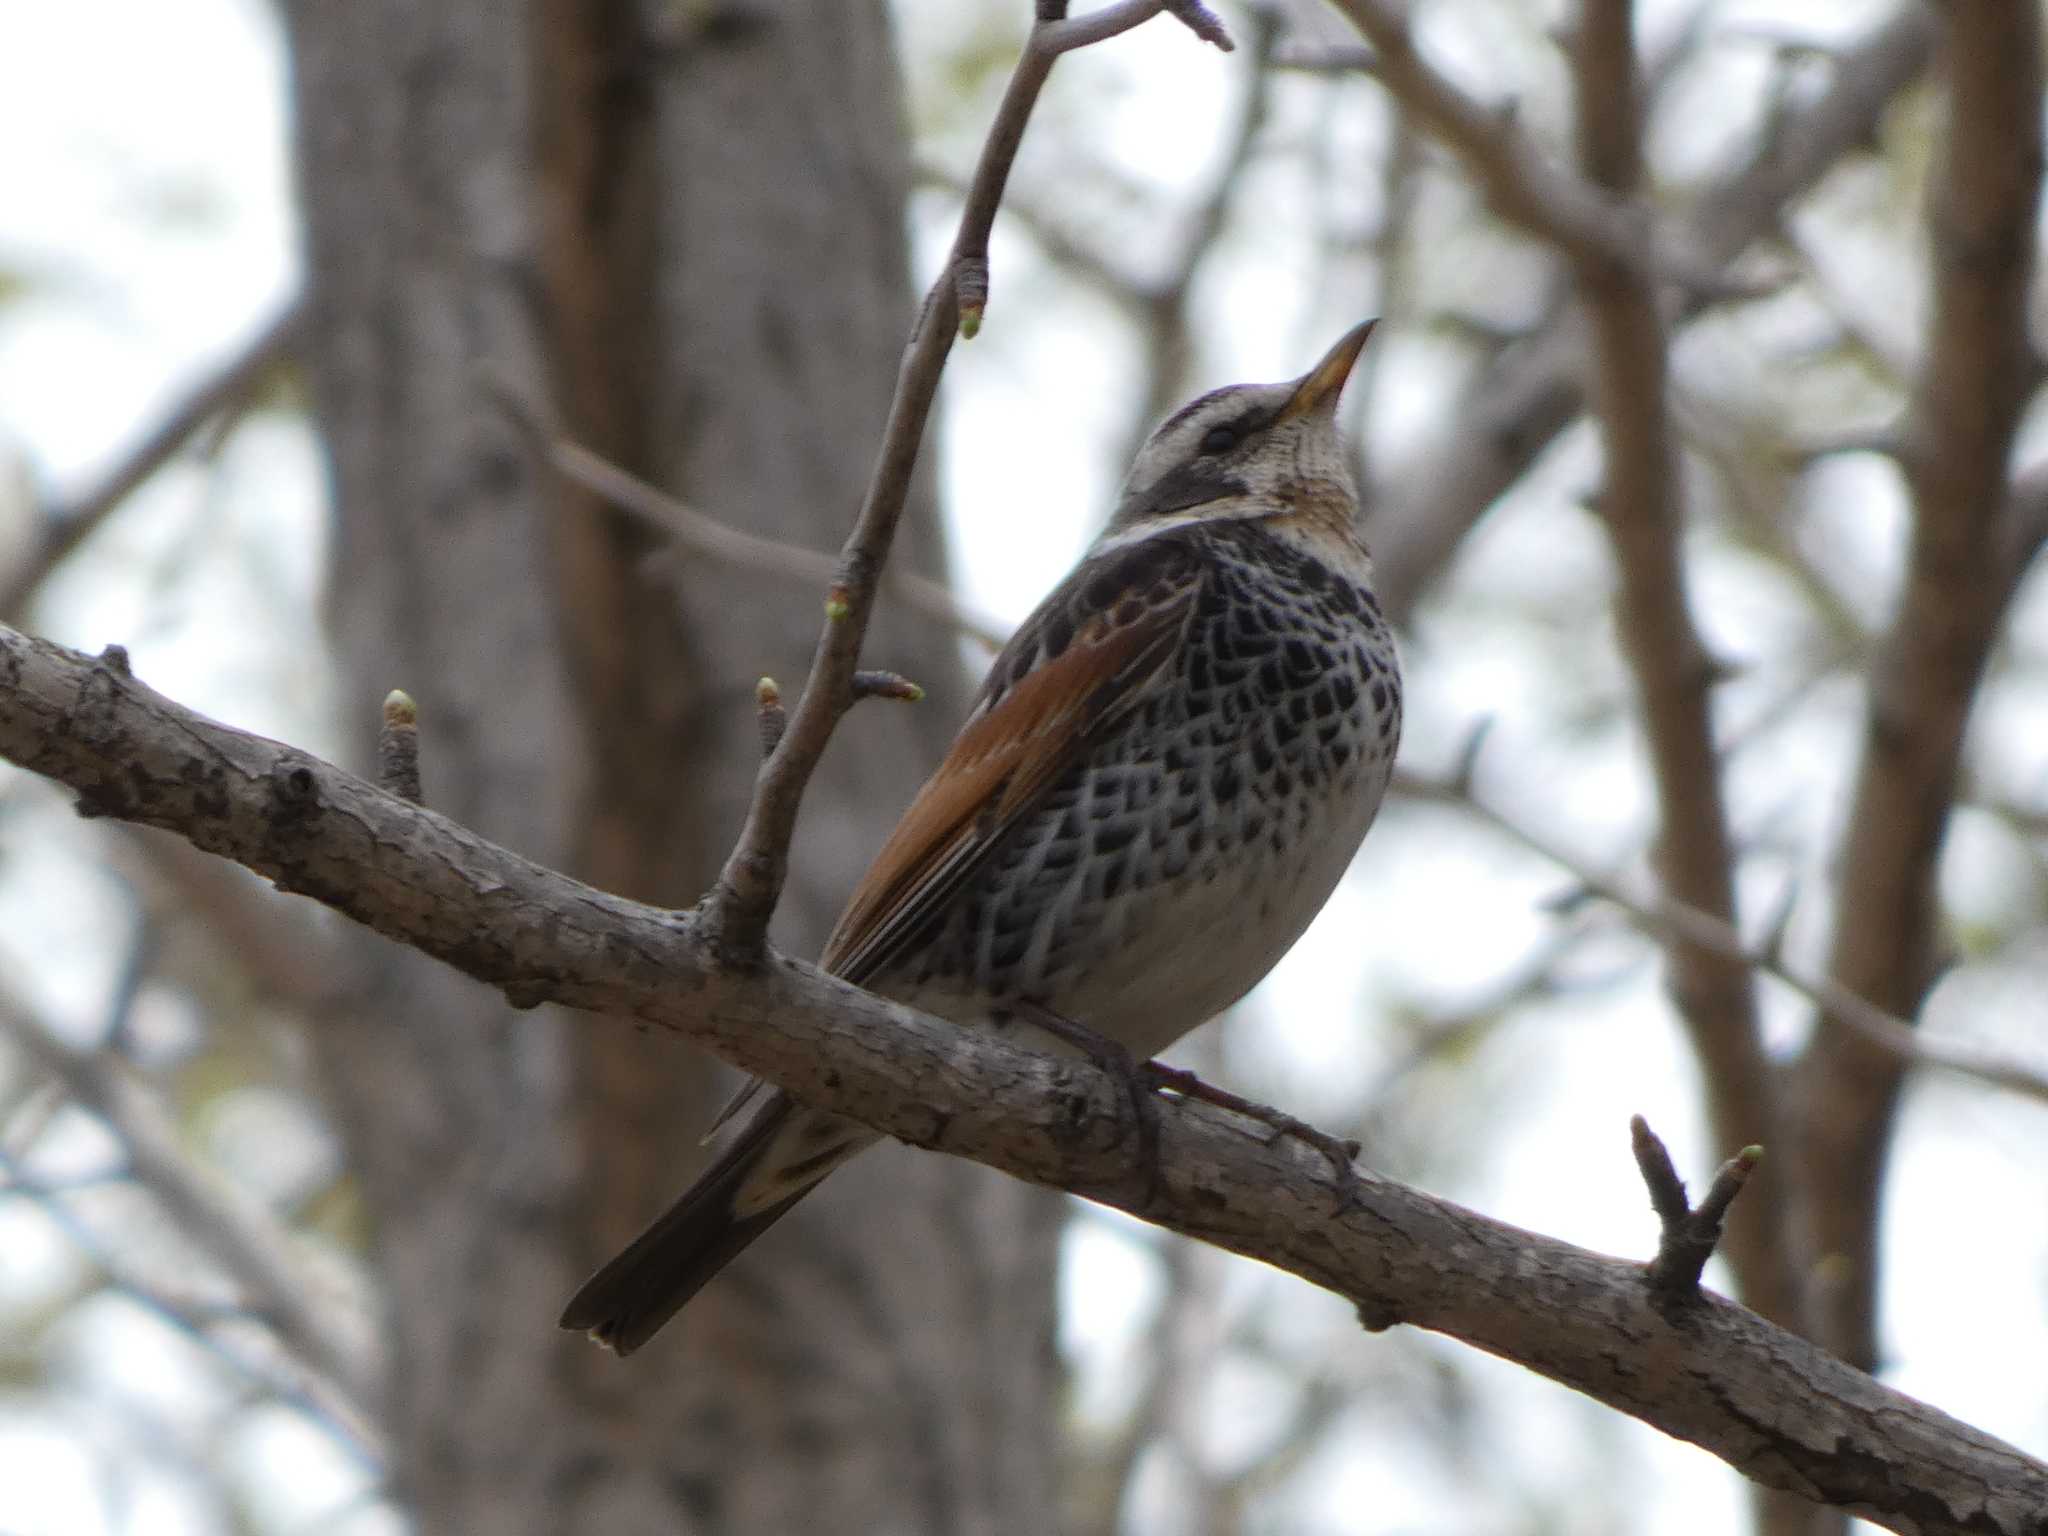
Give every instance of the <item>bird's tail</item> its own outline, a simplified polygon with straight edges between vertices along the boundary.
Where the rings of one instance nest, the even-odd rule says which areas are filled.
[[[839,1165],[871,1143],[875,1136],[852,1122],[804,1109],[779,1092],[773,1093],[705,1173],[645,1231],[581,1287],[562,1312],[561,1327],[582,1331],[623,1357],[646,1343],[697,1291]]]

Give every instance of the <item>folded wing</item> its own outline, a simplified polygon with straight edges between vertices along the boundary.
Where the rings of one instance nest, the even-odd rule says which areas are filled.
[[[1164,535],[1084,562],[1027,620],[994,664],[975,706],[943,762],[910,805],[852,896],[820,959],[825,968],[858,983],[876,975],[920,935],[1017,822],[1118,723],[1141,706],[1181,646],[1199,589],[1201,566],[1179,541]]]

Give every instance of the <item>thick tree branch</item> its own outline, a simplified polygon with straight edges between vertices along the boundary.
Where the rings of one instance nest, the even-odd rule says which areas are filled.
[[[499,848],[452,822],[291,748],[208,721],[155,694],[117,665],[0,628],[0,755],[72,787],[82,811],[166,827],[498,988],[519,1005],[557,1002],[677,1030],[741,1067],[899,1139],[979,1160],[1023,1178],[1087,1195],[1200,1239],[1267,1261],[1353,1300],[1365,1316],[1438,1330],[1525,1365],[1709,1450],[1757,1481],[1853,1509],[1902,1532],[2029,1532],[2048,1503],[2048,1467],[1856,1372],[1743,1309],[1710,1296],[1678,1311],[1657,1303],[1643,1268],[1520,1231],[1361,1172],[1344,1181],[1321,1153],[1203,1102],[1160,1101],[1158,1178],[1134,1166],[1125,1088],[1089,1063],[1046,1056],[900,1008],[783,956],[731,967],[701,919],[612,897]]]
[[[1895,1014],[1912,1015],[1939,968],[1935,877],[1956,788],[1965,729],[1986,661],[2024,566],[2010,561],[2030,537],[2027,488],[2006,482],[2014,431],[2040,368],[2029,341],[2027,310],[2042,166],[2041,20],[2036,5],[1963,5],[1950,8],[1942,66],[1949,118],[1928,208],[1934,291],[1932,326],[1910,416],[1905,463],[1915,502],[1910,565],[1892,631],[1872,667],[1862,760],[1844,828],[1831,974],[1844,988]],[[1876,1360],[1877,1230],[1884,1166],[1902,1073],[1901,1061],[1856,1033],[1823,1023],[1800,1065],[1801,1162],[1812,1184],[1816,1250],[1840,1282],[1820,1298],[1817,1339],[1861,1364]]]

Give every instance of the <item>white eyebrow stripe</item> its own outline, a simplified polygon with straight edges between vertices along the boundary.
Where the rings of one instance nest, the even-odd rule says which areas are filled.
[[[1283,516],[1290,510],[1287,506],[1257,504],[1250,495],[1228,497],[1175,513],[1146,518],[1137,525],[1113,534],[1106,533],[1091,546],[1090,553],[1097,555],[1130,547],[1143,541],[1178,529],[1225,519],[1249,521]],[[1218,508],[1231,503],[1242,504],[1245,510],[1219,513]]]

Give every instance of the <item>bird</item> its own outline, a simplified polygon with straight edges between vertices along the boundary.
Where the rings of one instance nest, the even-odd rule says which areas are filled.
[[[1374,326],[1352,328],[1302,377],[1277,384],[1242,384],[1210,391],[1166,417],[1138,452],[1102,534],[999,652],[945,758],[909,805],[850,898],[819,958],[825,971],[929,1014],[1072,1054],[1077,1030],[1143,1061],[1247,994],[1297,940],[1336,888],[1374,818],[1391,775],[1402,719],[1401,669],[1358,525],[1361,501],[1336,417],[1342,390]],[[576,1293],[559,1320],[624,1356],[644,1345],[698,1290],[834,1170],[879,1138],[875,1132],[754,1081],[718,1121],[737,1125],[707,1170],[665,1213]]]

